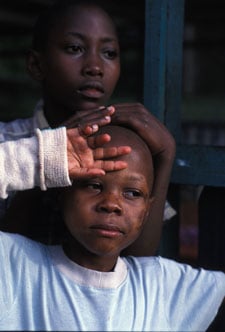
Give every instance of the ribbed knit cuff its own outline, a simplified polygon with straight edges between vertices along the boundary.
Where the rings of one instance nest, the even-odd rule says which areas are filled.
[[[40,182],[40,186],[42,190],[53,187],[62,187],[71,185],[71,183],[68,172],[67,147],[67,142],[66,127],[61,127],[56,129],[36,130],[36,134],[38,139],[39,145],[39,162]]]

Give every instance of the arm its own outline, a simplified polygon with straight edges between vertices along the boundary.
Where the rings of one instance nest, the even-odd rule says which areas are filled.
[[[30,138],[21,139],[14,141],[10,141],[0,144],[0,198],[6,198],[9,192],[15,190],[23,190],[32,188],[37,185],[44,189],[47,186],[57,186],[68,185],[71,183],[65,166],[67,162],[66,147],[66,139],[65,128],[61,128],[56,130],[49,130],[43,131],[37,130],[36,135]],[[60,155],[52,152],[56,149],[65,151],[62,155],[61,162],[57,163]],[[50,166],[57,164],[54,169]]]
[[[120,125],[124,125],[129,127],[135,131],[145,140],[153,154],[153,158],[155,169],[155,181],[153,191],[154,201],[149,219],[149,220],[145,225],[143,232],[137,241],[125,251],[125,254],[131,254],[137,256],[148,256],[154,254],[158,247],[160,239],[165,205],[167,193],[175,152],[175,141],[163,124],[159,121],[141,104],[135,104],[122,104],[114,105],[116,110],[112,118],[112,123]]]
[[[91,127],[87,126],[83,128],[67,129],[63,127],[56,129],[36,130],[36,135],[30,138],[21,139],[16,141],[11,141],[0,144],[0,198],[6,198],[9,192],[15,190],[23,190],[32,188],[39,185],[42,190],[53,187],[59,187],[72,185],[70,179],[76,178],[76,176],[89,176],[104,175],[106,171],[110,171],[125,168],[127,164],[121,161],[109,161],[110,158],[124,154],[129,153],[130,147],[108,148],[103,148],[104,143],[110,139],[109,135],[105,134],[94,137],[89,137],[93,132],[98,130],[98,126]]]

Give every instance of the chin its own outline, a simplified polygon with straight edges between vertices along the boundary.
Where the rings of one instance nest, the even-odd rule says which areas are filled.
[[[100,107],[101,106],[105,106],[106,104],[106,102],[105,101],[95,100],[87,100],[83,101],[77,105],[76,106],[76,110],[82,110],[80,111],[85,110],[96,109]]]
[[[97,248],[89,248],[89,251],[93,253],[95,255],[103,258],[104,257],[108,257],[113,256],[113,257],[121,255],[120,254],[120,250],[119,252],[117,248],[115,251],[115,248],[95,247]]]

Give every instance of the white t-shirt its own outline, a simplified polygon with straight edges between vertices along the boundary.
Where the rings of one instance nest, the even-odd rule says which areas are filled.
[[[160,257],[145,257],[141,258],[129,257],[119,258],[114,271],[110,272],[101,272],[83,268],[67,258],[60,246],[47,246],[33,241],[19,235],[0,233],[0,259],[1,263],[0,276],[0,330],[12,330],[95,331],[205,331],[214,318],[225,295],[225,274],[221,272],[216,272],[194,269],[187,265],[180,264]]]

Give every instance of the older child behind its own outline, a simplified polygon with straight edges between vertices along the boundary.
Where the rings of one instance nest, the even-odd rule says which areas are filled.
[[[120,127],[106,127],[100,131],[109,133],[112,139],[106,146],[132,145],[132,153],[119,158],[128,163],[127,168],[92,178],[77,178],[71,187],[60,189],[58,200],[64,225],[61,245],[49,246],[35,242],[20,235],[1,233],[0,254],[1,263],[0,278],[0,330],[105,331],[205,331],[214,317],[225,295],[225,275],[221,272],[216,272],[193,269],[189,266],[158,257],[135,258],[131,256],[120,257],[121,251],[135,241],[142,229],[154,204],[152,193],[154,181],[154,174],[151,154],[146,144],[131,130]]]
[[[133,250],[135,254],[148,255],[158,248],[167,191],[174,154],[174,141],[170,134],[162,128],[161,124],[140,104],[127,104],[115,105],[115,113],[110,113],[108,109],[99,109],[108,104],[120,75],[120,47],[115,26],[112,20],[103,8],[99,5],[102,1],[75,0],[71,1],[64,0],[58,2],[39,18],[34,30],[33,47],[28,56],[28,69],[32,77],[41,84],[43,95],[43,103],[39,104],[34,118],[21,127],[27,127],[31,130],[33,126],[46,126],[57,127],[63,123],[69,126],[75,126],[89,124],[95,124],[97,120],[104,123],[104,115],[109,116],[114,124],[130,127],[140,135],[150,147],[152,140],[158,139],[157,153],[153,151],[157,170],[154,190],[155,202],[151,215],[151,226],[155,228],[154,236],[146,229],[141,240]],[[5,224],[12,231],[20,231],[14,222],[14,211],[22,211],[22,196],[14,201],[11,211],[7,212]],[[37,202],[39,197],[34,196],[32,201],[31,192],[24,199],[24,210],[26,214],[28,207]],[[27,229],[31,229],[31,218],[21,216]]]

